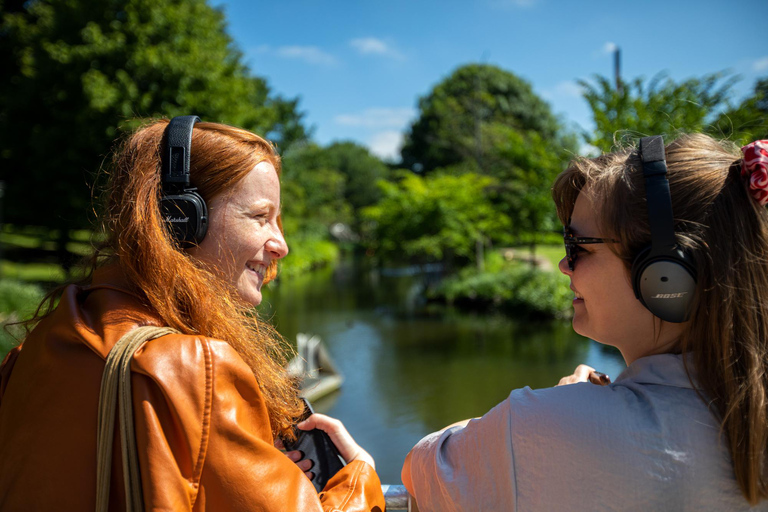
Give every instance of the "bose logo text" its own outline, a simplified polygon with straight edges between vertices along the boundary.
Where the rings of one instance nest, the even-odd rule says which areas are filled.
[[[183,217],[185,218],[167,216],[166,219],[167,222],[176,223],[184,223],[188,222],[189,218],[190,217]]]
[[[687,294],[689,292],[680,292],[680,293],[658,294],[654,296],[650,298],[657,299],[665,299],[680,298]]]

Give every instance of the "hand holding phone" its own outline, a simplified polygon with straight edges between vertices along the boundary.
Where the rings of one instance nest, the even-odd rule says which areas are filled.
[[[292,442],[283,441],[283,443],[287,451],[297,450],[303,453],[303,458],[313,461],[310,471],[315,475],[311,481],[318,492],[322,491],[326,484],[346,463],[326,432],[320,429],[302,430],[294,427],[297,437],[296,441]],[[314,413],[310,403],[306,399],[302,399],[305,404],[305,412],[300,420],[305,420]]]

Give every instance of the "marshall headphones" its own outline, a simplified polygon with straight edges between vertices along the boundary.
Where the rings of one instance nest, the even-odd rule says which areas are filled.
[[[662,136],[653,136],[640,139],[640,154],[645,182],[646,197],[651,238],[651,245],[643,249],[634,260],[631,270],[632,282],[635,295],[650,312],[665,321],[679,323],[688,319],[696,285],[696,270],[690,255],[676,245],[670,189],[667,177],[664,142]]]
[[[162,216],[168,224],[170,232],[182,247],[190,247],[199,244],[206,235],[208,224],[208,216],[207,205],[195,188],[190,186],[190,166],[192,131],[195,123],[200,122],[200,117],[193,115],[175,117],[170,121],[164,133],[161,150],[162,168],[162,196],[160,202]]]

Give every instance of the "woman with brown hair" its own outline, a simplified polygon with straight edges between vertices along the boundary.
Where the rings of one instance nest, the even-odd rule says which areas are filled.
[[[583,365],[553,389],[519,389],[481,418],[462,422],[426,437],[407,455],[402,479],[422,510],[675,510],[706,511],[768,510],[768,210],[768,141],[759,141],[739,150],[704,135],[683,135],[665,147],[660,137],[643,138],[639,147],[574,162],[556,180],[552,194],[565,229],[566,256],[559,264],[560,271],[570,278],[574,299],[573,329],[581,335],[618,348],[629,366],[612,384]]]
[[[280,453],[274,440],[294,436],[292,427],[303,411],[295,386],[282,368],[283,339],[252,311],[261,301],[261,286],[275,276],[278,261],[288,253],[280,222],[280,160],[270,143],[248,131],[186,117],[173,119],[189,123],[187,153],[172,145],[168,121],[157,121],[133,133],[116,153],[102,219],[106,238],[90,261],[91,276],[84,282],[60,288],[48,297],[47,307],[23,343],[8,354],[0,369],[0,510],[93,510],[96,502],[97,403],[106,357],[118,340],[138,326],[169,327],[179,331],[150,341],[137,350],[130,363],[135,431],[144,507],[149,510],[384,510],[383,497],[372,457],[359,447],[338,421],[316,414],[299,427],[324,429],[348,463],[318,494],[311,482],[312,469],[299,452]],[[126,506],[119,441],[115,440],[108,508],[118,510]]]

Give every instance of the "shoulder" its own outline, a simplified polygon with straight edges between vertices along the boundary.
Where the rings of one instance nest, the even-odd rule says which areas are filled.
[[[169,334],[147,342],[136,352],[132,365],[132,370],[152,376],[177,380],[191,381],[201,385],[204,380],[219,381],[224,378],[229,378],[247,382],[251,381],[256,386],[255,378],[250,368],[230,344],[225,341],[198,335],[180,334]]]

